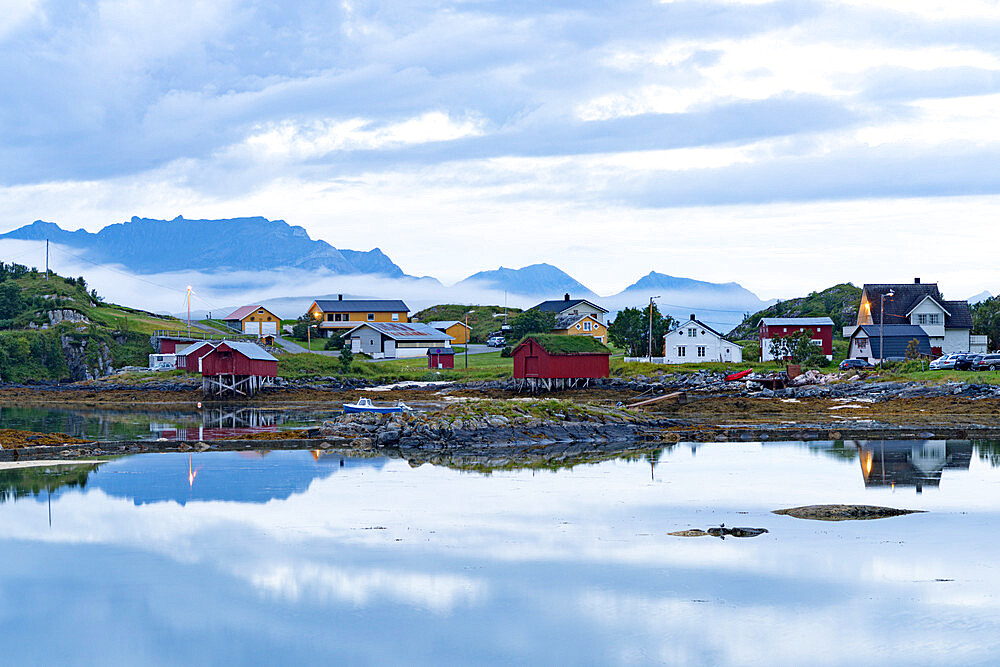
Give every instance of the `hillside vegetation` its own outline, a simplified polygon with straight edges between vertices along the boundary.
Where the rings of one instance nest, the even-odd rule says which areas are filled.
[[[728,337],[734,340],[746,340],[755,339],[757,335],[757,325],[760,319],[776,317],[829,317],[833,320],[835,336],[839,334],[843,326],[855,322],[860,304],[862,289],[849,283],[834,286],[820,292],[814,292],[806,296],[779,302],[746,318],[743,322],[731,331]]]
[[[151,347],[148,339],[153,330],[178,327],[176,319],[103,302],[94,290],[88,292],[84,278],[67,278],[50,273],[47,281],[44,273],[21,265],[0,263],[0,381],[83,379],[104,374],[110,369],[130,365],[147,365]]]
[[[468,323],[472,331],[471,336],[473,343],[484,343],[490,334],[499,331],[504,321],[503,315],[505,311],[504,306],[472,306],[453,304],[442,304],[427,308],[414,314],[410,319],[424,323],[434,321],[464,321],[468,312]],[[508,321],[515,315],[522,311],[517,308],[507,308]]]

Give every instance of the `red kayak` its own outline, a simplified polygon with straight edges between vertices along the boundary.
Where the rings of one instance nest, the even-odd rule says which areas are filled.
[[[734,381],[739,380],[754,372],[752,368],[746,370],[728,375],[725,377],[725,381]]]

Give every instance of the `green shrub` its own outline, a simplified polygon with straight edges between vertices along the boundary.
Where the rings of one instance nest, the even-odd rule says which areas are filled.
[[[512,346],[505,346],[501,351],[500,356],[503,358],[508,358],[512,356]]]

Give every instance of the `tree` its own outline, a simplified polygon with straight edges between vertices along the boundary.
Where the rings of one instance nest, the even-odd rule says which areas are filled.
[[[345,374],[350,372],[353,359],[353,352],[349,346],[344,346],[340,353],[340,358],[341,372]]]
[[[905,358],[909,360],[914,360],[920,358],[921,355],[919,349],[919,340],[914,338],[908,344],[905,353]]]
[[[19,315],[24,308],[24,300],[21,294],[21,290],[18,284],[14,282],[5,282],[0,285],[0,319],[10,319]]]
[[[649,349],[650,305],[640,308],[626,308],[619,312],[614,321],[608,325],[609,342],[618,347],[626,348],[631,356],[642,356],[647,354]],[[666,333],[676,327],[679,323],[672,316],[661,314],[656,305],[652,305],[652,313],[653,355],[657,356],[661,355],[663,350],[663,339]]]
[[[555,324],[555,314],[551,312],[543,311],[536,309],[531,309],[515,316],[511,321],[511,337],[514,342],[518,341],[526,335],[540,333],[550,333]]]
[[[308,320],[299,320],[292,326],[292,337],[298,339],[303,340],[307,338],[307,329],[309,325]]]
[[[1000,296],[987,299],[976,304],[971,307],[972,312],[973,332],[988,335],[989,349],[1000,349]]]
[[[343,338],[335,332],[327,340],[324,345],[324,350],[339,350],[343,348],[345,342]]]

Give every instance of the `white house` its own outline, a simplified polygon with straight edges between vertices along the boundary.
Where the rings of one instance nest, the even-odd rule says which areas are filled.
[[[967,301],[949,301],[944,299],[935,283],[922,284],[917,277],[912,284],[864,284],[856,325],[844,327],[844,337],[853,338],[860,327],[867,325],[881,326],[908,325],[920,327],[927,334],[932,355],[962,352],[987,353],[987,337],[983,335],[973,335],[971,310]]]
[[[349,342],[353,353],[365,353],[376,359],[426,357],[428,348],[443,347],[450,347],[453,337],[426,324],[418,323],[366,322],[340,335]]]
[[[742,362],[742,348],[711,328],[697,320],[693,314],[690,319],[668,333],[664,337],[664,363],[674,364],[708,362],[729,362],[738,363]]]

